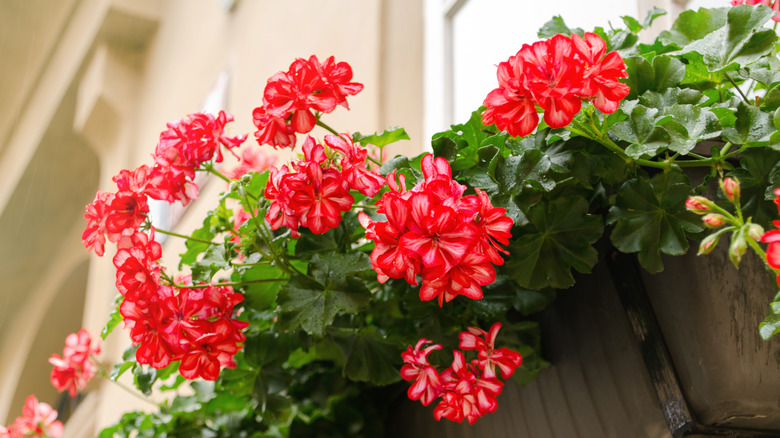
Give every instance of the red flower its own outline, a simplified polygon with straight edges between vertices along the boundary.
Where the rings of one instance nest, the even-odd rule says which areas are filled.
[[[82,241],[88,250],[93,249],[98,256],[103,256],[105,250],[106,234],[105,221],[108,212],[108,208],[107,204],[114,195],[110,193],[105,193],[98,190],[94,201],[85,207],[86,211],[84,217],[87,221],[87,226],[82,235]]]
[[[49,361],[54,367],[51,373],[51,381],[54,387],[60,392],[68,390],[70,397],[75,397],[79,389],[84,389],[97,370],[97,365],[92,358],[100,353],[100,348],[98,342],[92,347],[92,340],[89,334],[84,328],[77,333],[69,334],[66,338],[66,344],[62,356],[53,353]]]
[[[266,155],[260,148],[245,148],[242,152],[239,164],[235,168],[223,170],[221,172],[231,179],[238,179],[242,176],[251,172],[262,172],[271,167],[276,161],[277,157]]]
[[[156,293],[160,276],[160,267],[156,261],[161,258],[161,246],[154,239],[141,232],[137,232],[131,236],[127,237],[117,245],[118,251],[112,260],[117,270],[116,279],[116,285],[120,293],[128,300],[146,299]]]
[[[22,437],[39,437],[58,438],[62,436],[63,432],[63,424],[57,420],[58,413],[49,405],[45,403],[39,403],[35,396],[31,395],[26,399],[22,412],[22,416],[16,419],[10,428],[15,433]]]
[[[369,197],[375,196],[385,184],[385,179],[381,174],[368,170],[366,166],[367,156],[368,152],[366,148],[360,147],[354,144],[350,136],[346,134],[342,134],[338,136],[332,135],[328,135],[324,137],[325,144],[345,155],[340,162],[342,170],[341,174],[344,181],[346,181],[350,188],[356,190]]]
[[[434,410],[434,417],[439,422],[443,417],[459,423],[465,418],[470,424],[474,424],[479,417],[486,413],[494,412],[497,406],[495,397],[500,394],[503,384],[494,378],[484,379],[480,378],[474,367],[466,363],[462,352],[454,350],[454,359],[451,367],[444,371],[441,375],[444,390],[441,401]]]
[[[494,367],[497,366],[500,370],[502,378],[506,379],[512,376],[515,369],[520,366],[522,362],[522,358],[520,354],[505,347],[498,349],[494,347],[497,334],[501,327],[501,323],[495,323],[491,328],[489,333],[481,329],[474,327],[469,327],[467,332],[460,333],[460,348],[464,350],[477,350],[479,359],[476,361],[485,378],[493,378],[497,376]]]
[[[435,278],[435,274],[423,275],[423,284],[420,290],[420,297],[424,302],[438,297],[439,305],[443,306],[443,301],[449,302],[457,296],[462,295],[472,299],[481,299],[483,295],[481,287],[492,283],[495,279],[496,273],[488,258],[481,254],[471,252],[464,255],[460,262],[447,272],[443,277]]]
[[[253,109],[253,123],[259,129],[255,132],[255,136],[259,145],[269,144],[275,148],[286,147],[295,148],[296,138],[294,129],[286,123],[285,118],[274,112],[268,112],[264,106]]]
[[[488,125],[495,123],[500,130],[505,130],[511,136],[525,136],[532,132],[538,124],[539,120],[534,101],[530,93],[526,88],[523,82],[523,59],[517,56],[511,56],[508,61],[499,64],[497,72],[499,87],[488,94],[483,103],[487,108],[483,113],[483,124]]]
[[[347,62],[340,62],[336,63],[333,56],[328,57],[323,64],[319,64],[316,57],[313,54],[310,59],[314,64],[318,66],[320,74],[336,99],[337,104],[341,105],[348,109],[348,105],[346,101],[346,96],[358,94],[363,89],[363,85],[359,83],[351,82],[353,74],[351,67]]]
[[[573,44],[576,51],[584,60],[586,65],[583,75],[583,84],[579,93],[586,97],[595,97],[594,106],[605,113],[612,113],[617,109],[619,102],[629,94],[630,86],[619,82],[618,78],[624,78],[628,77],[623,59],[617,51],[606,54],[606,44],[602,38],[594,33],[586,32],[583,38],[576,34],[572,35]]]
[[[196,184],[189,179],[185,173],[177,172],[173,167],[165,166],[155,165],[150,172],[149,179],[145,192],[149,196],[154,199],[165,201],[169,203],[180,202],[184,205],[188,205],[190,201],[198,198],[198,188]]]
[[[580,109],[582,100],[576,95],[582,87],[583,77],[583,62],[575,57],[571,38],[561,35],[557,35],[547,40],[537,42],[530,46],[525,44],[516,55],[523,60],[524,83],[536,102],[545,110],[544,117],[545,122],[552,128],[560,128],[568,125]]]
[[[427,357],[433,350],[437,350],[442,348],[440,344],[435,344],[428,347],[421,351],[421,347],[425,344],[433,342],[426,339],[420,339],[414,348],[408,346],[407,351],[401,355],[405,363],[400,372],[403,379],[415,382],[408,388],[408,395],[411,400],[416,400],[420,399],[422,404],[427,406],[442,393],[442,384],[438,373],[435,368],[429,364]]]
[[[190,178],[194,178],[194,170],[203,163],[212,160],[215,156],[217,162],[222,162],[220,144],[229,149],[239,146],[246,139],[246,135],[231,137],[223,135],[224,128],[227,123],[233,120],[233,116],[221,111],[216,118],[212,114],[202,113],[189,114],[186,118],[167,124],[168,129],[160,134],[160,140],[153,155],[158,164],[171,167],[180,173],[184,173]]]

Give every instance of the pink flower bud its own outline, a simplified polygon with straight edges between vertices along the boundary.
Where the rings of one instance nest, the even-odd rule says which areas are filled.
[[[747,247],[747,243],[742,230],[741,230],[732,234],[731,243],[729,249],[729,257],[734,265],[738,267],[742,257],[746,251]]]
[[[715,213],[710,213],[705,215],[702,219],[703,223],[709,228],[717,228],[721,226],[725,223],[725,218],[723,215]]]
[[[711,203],[707,198],[700,196],[693,196],[688,198],[685,204],[687,209],[692,212],[698,214],[705,214],[711,211],[710,207]]]
[[[736,203],[739,201],[740,193],[740,188],[739,181],[735,178],[727,177],[721,181],[720,185],[722,190],[725,195],[732,203]]]
[[[761,225],[753,223],[747,223],[746,226],[746,230],[749,237],[756,241],[760,241],[764,233],[764,229]]]
[[[717,246],[719,239],[721,233],[717,233],[708,236],[700,242],[699,250],[697,255],[708,254]]]

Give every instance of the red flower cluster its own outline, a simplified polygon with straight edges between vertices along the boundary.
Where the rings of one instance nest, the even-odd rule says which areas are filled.
[[[246,135],[235,137],[225,137],[223,131],[226,123],[232,121],[233,117],[221,111],[216,118],[209,114],[192,114],[181,120],[168,124],[168,129],[161,133],[159,142],[153,155],[156,163],[153,167],[142,165],[133,171],[123,170],[112,179],[118,186],[117,193],[98,192],[94,201],[86,207],[88,224],[82,235],[82,240],[88,249],[93,249],[98,256],[103,256],[106,239],[114,243],[124,236],[131,235],[144,221],[149,211],[147,197],[172,203],[178,201],[185,205],[197,197],[197,187],[193,182],[196,167],[216,157],[217,163],[222,160],[219,144],[230,149],[239,145],[246,139]]]
[[[78,332],[70,334],[66,337],[66,344],[62,356],[53,353],[49,361],[54,367],[51,373],[51,383],[60,392],[68,390],[70,397],[75,397],[80,389],[84,389],[90,379],[94,377],[97,370],[97,365],[94,358],[101,353],[98,341],[92,346],[93,341],[86,329],[82,329]]]
[[[584,38],[574,34],[570,37],[557,35],[547,40],[523,46],[517,54],[499,64],[497,74],[499,87],[490,92],[482,104],[488,108],[483,113],[483,122],[487,125],[495,123],[499,129],[505,130],[512,136],[525,136],[534,130],[539,120],[535,105],[540,106],[544,112],[544,120],[551,128],[560,128],[568,125],[581,108],[582,101],[593,101],[594,106],[605,113],[612,113],[617,109],[620,100],[629,94],[630,88],[617,79],[627,77],[623,60],[617,52],[606,53],[606,43],[595,33],[585,33]]]
[[[761,241],[768,244],[766,252],[766,261],[769,266],[776,270],[780,269],[780,229],[773,230],[770,230],[764,233],[761,237]],[[775,195],[775,203],[778,207],[778,212],[780,215],[780,189],[775,189],[774,193]],[[780,228],[780,219],[772,222],[776,226],[774,227]],[[780,273],[777,277],[778,286],[780,286]]]
[[[221,172],[226,176],[232,180],[239,179],[244,175],[252,172],[256,172],[260,173],[271,167],[275,164],[277,157],[266,155],[260,148],[254,147],[243,149],[238,166],[228,169],[222,169]]]
[[[743,5],[764,5],[768,6],[775,11],[775,15],[771,18],[776,22],[780,22],[780,0],[732,0],[731,3],[732,6]]]
[[[0,438],[61,438],[64,428],[62,422],[57,420],[58,412],[49,405],[45,403],[39,403],[35,396],[31,395],[26,399],[22,412],[22,416],[16,418],[14,422],[8,428],[0,426]]]
[[[186,204],[197,196],[197,186],[192,182],[197,168],[212,160],[222,162],[221,144],[229,150],[240,145],[247,136],[227,137],[223,132],[226,124],[234,119],[221,111],[217,117],[207,114],[193,114],[167,125],[154,152],[155,167],[143,165],[133,171],[123,170],[114,179],[118,188],[118,193],[98,193],[94,202],[87,206],[88,225],[82,237],[86,247],[103,256],[106,237],[117,244],[117,252],[112,261],[117,270],[116,285],[124,299],[120,311],[135,345],[140,345],[135,355],[138,362],[160,369],[180,359],[180,373],[186,378],[217,379],[221,366],[236,366],[232,359],[245,337],[241,331],[248,324],[232,318],[233,307],[244,298],[229,287],[175,288],[160,284],[162,271],[158,261],[162,255],[161,245],[154,240],[154,228],[149,235],[139,230],[148,213],[147,196],[155,199]],[[66,365],[66,358],[54,360],[57,379],[56,387],[67,387],[73,395],[78,386],[65,371],[57,371],[58,365]],[[256,156],[245,152],[245,163],[255,160]]]
[[[274,230],[284,226],[290,228],[294,237],[299,236],[298,226],[308,227],[314,234],[321,234],[338,226],[342,219],[342,212],[349,210],[354,202],[354,197],[348,192],[351,188],[367,196],[374,196],[385,183],[384,178],[378,173],[368,170],[366,166],[367,149],[354,144],[349,135],[342,134],[338,136],[332,135],[325,136],[325,144],[332,150],[344,155],[338,165],[326,155],[324,146],[315,142],[312,137],[307,137],[303,146],[304,159],[292,164],[292,171],[285,165],[280,168],[271,168],[269,180],[264,193],[266,198],[272,202],[265,216],[266,220]]]
[[[395,171],[386,178],[390,188],[377,203],[379,213],[386,214],[387,222],[372,221],[364,212],[359,215],[361,223],[366,229],[366,237],[376,243],[371,255],[371,261],[380,282],[384,283],[389,278],[405,278],[409,284],[417,285],[417,275],[422,275],[420,298],[427,301],[437,297],[440,305],[460,294],[476,300],[483,297],[481,286],[493,283],[496,274],[493,265],[504,264],[500,252],[506,253],[499,244],[507,245],[513,221],[505,215],[506,209],[492,206],[487,194],[477,189],[477,195],[462,196],[466,188],[452,179],[450,166],[446,159],[428,154],[422,158],[422,168],[425,180],[410,190],[406,190],[403,174],[396,183]]]
[[[203,378],[207,380],[216,380],[222,367],[236,367],[233,357],[241,347],[237,345],[245,340],[245,336],[241,331],[249,324],[232,318],[234,306],[243,300],[243,295],[234,292],[230,286],[195,288],[184,287],[177,290],[169,286],[159,285],[154,293],[135,300],[125,299],[119,309],[129,330],[133,343],[139,346],[136,352],[137,363],[148,364],[157,369],[165,368],[173,361],[180,360],[179,372],[187,379]]]
[[[294,147],[296,140],[295,133],[309,133],[317,123],[317,115],[311,112],[330,113],[339,105],[349,108],[345,97],[359,93],[363,88],[362,84],[350,82],[353,74],[350,65],[345,62],[336,63],[333,56],[326,59],[324,63],[320,63],[316,56],[312,55],[308,60],[299,58],[292,63],[287,72],[278,72],[267,81],[263,96],[263,106],[256,108],[253,112],[253,121],[258,130],[254,133],[260,145],[269,144],[275,147]]]
[[[479,357],[467,364],[463,351],[454,351],[454,359],[451,366],[440,374],[429,362],[427,356],[434,350],[443,348],[438,343],[421,350],[422,346],[433,341],[421,338],[414,348],[410,346],[402,355],[405,364],[401,369],[401,375],[405,380],[413,382],[408,391],[409,399],[418,400],[426,406],[441,396],[441,400],[434,410],[434,416],[439,422],[442,417],[461,423],[464,418],[471,424],[484,414],[494,412],[497,407],[496,397],[502,392],[503,383],[497,379],[495,368],[499,368],[502,378],[508,379],[522,362],[521,354],[504,347],[497,350],[494,346],[496,335],[501,327],[501,323],[494,323],[489,333],[475,327],[470,327],[467,331],[460,334],[460,348],[465,351],[476,351]]]

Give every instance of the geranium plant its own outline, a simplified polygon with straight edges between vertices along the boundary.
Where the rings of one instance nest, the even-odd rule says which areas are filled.
[[[434,419],[473,422],[498,409],[506,378],[528,384],[548,365],[540,354],[540,332],[534,316],[576,281],[573,272],[588,273],[599,259],[594,243],[603,238],[621,252],[634,254],[649,273],[663,271],[662,254],[682,256],[696,239],[703,255],[729,234],[729,257],[737,266],[749,246],[764,259],[770,272],[780,273],[780,232],[776,231],[780,188],[780,69],[774,29],[765,26],[777,13],[762,2],[735,2],[733,7],[683,12],[673,26],[649,44],[640,44],[638,34],[664,12],[654,8],[643,22],[624,16],[625,29],[571,29],[557,16],[539,31],[539,41],[525,44],[497,68],[498,84],[468,121],[432,137],[433,154],[388,158],[384,146],[409,137],[399,127],[368,135],[335,130],[326,123],[327,115],[363,89],[346,62],[300,58],[268,80],[261,103],[253,113],[255,145],[244,135],[227,135],[232,115],[194,113],[167,125],[154,152],[154,162],[116,175],[116,191],[100,191],[87,209],[84,245],[103,257],[108,242],[115,244],[117,304],[102,338],[121,323],[134,344],[110,371],[98,367],[99,348],[85,331],[69,336],[63,356],[52,356],[54,386],[74,396],[96,372],[114,380],[131,372],[138,391],[149,396],[153,388],[170,394],[156,412],[129,412],[100,436],[179,436],[200,429],[204,436],[381,436],[389,405],[403,393],[431,408]],[[225,180],[225,190],[199,227],[187,236],[157,228],[149,217],[148,198],[186,205],[198,195],[197,171]],[[161,267],[160,233],[187,240],[178,267]],[[759,331],[766,340],[780,331],[780,296],[767,291],[769,314]],[[299,157],[278,167],[259,148],[292,148]],[[62,430],[32,400],[28,413],[54,436]],[[0,436],[30,436],[24,419],[0,431]],[[218,167],[226,153],[238,157],[238,168]],[[319,139],[308,135],[317,125],[330,133]]]

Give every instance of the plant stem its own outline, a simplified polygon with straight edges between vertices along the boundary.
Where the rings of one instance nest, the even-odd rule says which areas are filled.
[[[208,162],[210,163],[204,163],[204,166],[205,170],[214,175],[229,183],[231,182],[231,179],[226,176],[214,168],[212,163]]]
[[[237,282],[232,282],[212,283],[193,285],[175,285],[180,288],[197,289],[213,287],[220,287],[229,286],[233,287],[238,286],[242,286],[252,284],[266,283],[279,282],[285,282],[289,280],[289,278],[263,278],[265,279],[260,279]]]
[[[157,403],[153,402],[152,400],[145,396],[130,388],[124,384],[116,380],[111,379],[109,375],[106,371],[102,364],[95,360],[94,362],[98,365],[98,374],[99,374],[106,379],[116,385],[123,390],[138,399],[155,407],[159,407]]]
[[[761,248],[755,240],[749,236],[745,236],[748,243],[751,247],[757,254],[765,263],[766,265],[766,255],[765,251]],[[777,270],[768,265],[767,265],[769,268],[776,272],[777,272]]]
[[[185,235],[157,228],[155,228],[155,232],[159,232],[159,233],[172,236],[177,237],[196,242],[203,243],[211,245],[218,245],[218,243]]]
[[[339,133],[328,125],[321,121],[322,120],[317,119],[316,125],[321,127],[325,129],[331,133],[338,136],[340,134]]]
[[[743,100],[746,104],[750,104],[749,100],[748,99],[736,83],[727,72],[723,71],[724,75],[734,87],[738,92],[741,96]]]

